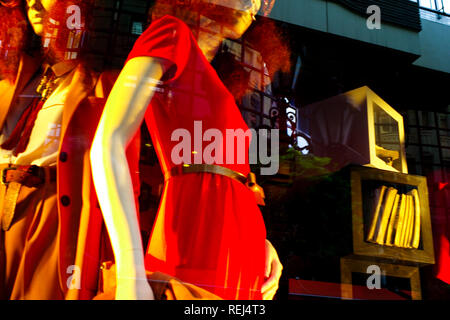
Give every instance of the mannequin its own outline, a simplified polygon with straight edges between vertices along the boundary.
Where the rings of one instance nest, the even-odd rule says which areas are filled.
[[[89,149],[106,97],[113,81],[92,71],[80,59],[80,50],[77,56],[71,55],[71,59],[65,59],[67,36],[79,36],[84,29],[60,29],[48,24],[49,16],[65,28],[67,6],[75,4],[81,9],[81,20],[85,23],[88,1],[68,1],[44,0],[12,1],[1,1],[1,10],[6,10],[8,16],[22,13],[22,19],[16,26],[25,26],[24,31],[30,30],[30,34],[23,34],[23,44],[14,44],[16,59],[12,57],[9,61],[17,61],[17,66],[8,70],[0,83],[0,156],[3,175],[0,190],[1,223],[0,240],[0,293],[4,299],[92,299],[97,293],[98,277],[102,248],[102,215],[96,204],[95,192],[91,180]],[[40,48],[31,52],[26,44],[35,36],[39,37]],[[35,101],[42,104],[40,109],[34,109],[35,119],[27,112]],[[18,40],[18,34],[1,40]],[[24,124],[24,130],[18,130],[20,123]],[[46,38],[46,34],[51,34],[53,38]],[[13,135],[19,139],[11,139]]]
[[[183,280],[207,288],[225,299],[272,299],[277,289],[282,267],[275,250],[265,238],[265,230],[261,216],[251,192],[243,185],[227,176],[201,172],[175,177],[170,175],[172,165],[165,149],[169,145],[159,139],[163,129],[152,131],[159,124],[167,120],[175,129],[178,122],[195,114],[195,109],[186,108],[184,117],[182,105],[175,103],[175,113],[170,117],[166,110],[158,114],[159,110],[172,105],[170,90],[178,91],[176,86],[166,85],[189,73],[191,53],[195,51],[206,71],[224,38],[240,38],[251,24],[261,5],[260,0],[195,0],[183,5],[174,0],[162,0],[158,2],[155,10],[175,5],[180,19],[169,16],[156,20],[137,42],[111,92],[94,139],[91,154],[94,181],[114,252],[117,271],[116,299],[153,299],[153,293],[147,281],[145,267],[162,271]],[[144,258],[133,198],[131,178],[128,173],[124,150],[145,117],[150,130],[166,180],[162,201],[147,252]],[[163,39],[159,45],[163,46],[174,37],[172,45],[177,48],[179,61],[168,59],[162,54],[140,54],[138,48],[155,34],[154,39]],[[224,109],[229,108],[231,122],[236,128],[242,125],[243,121],[234,104],[230,102],[227,92],[217,83],[219,90],[227,104]],[[239,198],[228,198],[238,207],[231,211],[223,208],[227,202],[220,196],[227,191],[240,193]],[[210,201],[206,209],[193,209],[189,202],[196,194]],[[194,214],[191,233],[181,225],[189,222],[188,213]],[[207,71],[204,82],[221,81],[213,77],[214,73]],[[239,243],[232,243],[231,235],[234,231],[239,239],[246,239]],[[189,185],[192,185],[192,197],[181,194]],[[202,218],[209,228],[221,230],[209,232],[208,228],[202,227]],[[200,30],[191,27],[200,22]],[[217,113],[212,119],[223,119]],[[243,225],[235,224],[239,220],[245,221]],[[206,185],[218,187],[212,191]],[[223,205],[217,206],[217,201],[224,201]],[[239,217],[233,222],[229,216]],[[253,262],[249,258],[253,253],[255,257]],[[190,184],[184,179],[193,179]],[[241,277],[246,284],[241,286]],[[197,34],[197,38],[193,41],[193,34]],[[242,171],[248,170],[244,164]],[[269,279],[262,285],[264,278]],[[208,223],[212,221],[224,223]],[[175,228],[172,235],[171,227]]]

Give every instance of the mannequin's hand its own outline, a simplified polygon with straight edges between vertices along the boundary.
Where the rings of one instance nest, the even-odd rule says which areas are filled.
[[[270,242],[266,238],[265,249],[266,254],[265,269],[265,274],[266,280],[262,287],[261,292],[262,290],[262,296],[264,300],[272,300],[278,290],[279,282],[282,272],[283,267],[280,261],[277,253],[275,249]]]
[[[148,279],[119,279],[117,283],[116,294],[116,300],[154,300],[153,292],[147,280]]]

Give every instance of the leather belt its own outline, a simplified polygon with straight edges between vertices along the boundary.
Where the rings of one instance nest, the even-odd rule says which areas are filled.
[[[56,177],[57,173],[56,166],[48,167],[39,167],[34,165],[28,166],[16,166],[8,165],[7,167],[3,167],[0,172],[0,179],[2,184],[6,186],[6,191],[4,195],[1,216],[1,222],[2,230],[7,231],[10,229],[14,216],[16,206],[21,187],[24,186],[32,188],[33,187],[37,187],[47,182],[56,181]]]
[[[56,166],[46,167],[40,167],[35,165],[25,166],[12,166],[14,165],[1,169],[1,183],[7,185],[12,182],[20,183],[22,185],[29,187],[36,187],[42,184],[48,180],[48,182],[56,181]],[[47,170],[50,176],[46,177],[46,172]]]
[[[257,204],[264,206],[265,204],[264,199],[265,197],[264,192],[262,187],[257,184],[255,174],[251,172],[246,176],[241,173],[225,167],[217,165],[203,164],[192,164],[188,165],[186,164],[184,165],[176,166],[171,169],[168,175],[166,173],[166,179],[175,176],[192,173],[209,173],[222,175],[233,179],[243,184],[247,187],[254,193]]]

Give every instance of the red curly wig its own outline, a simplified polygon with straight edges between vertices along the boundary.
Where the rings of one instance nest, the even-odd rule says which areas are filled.
[[[26,16],[20,0],[5,0],[0,2],[0,19],[1,23],[0,28],[0,78],[14,83],[20,59],[20,55],[26,46],[28,30],[28,25]]]

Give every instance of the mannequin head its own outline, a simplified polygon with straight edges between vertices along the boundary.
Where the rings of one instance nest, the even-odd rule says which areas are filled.
[[[261,0],[203,0],[216,6],[216,11],[212,18],[223,24],[223,34],[225,38],[237,39],[241,37],[247,30],[256,18],[255,17],[261,7]]]
[[[218,32],[222,33],[223,37],[236,39],[241,37],[255,19],[256,14],[260,12],[265,15],[268,14],[275,0],[157,0],[151,11],[153,20],[161,17],[167,14],[174,16],[182,20],[193,27],[199,26],[200,17],[210,19],[220,26]]]
[[[57,0],[26,0],[26,4],[27,16],[29,21],[34,31],[38,36],[42,36],[44,31],[44,24],[45,20],[48,16],[48,14],[53,8],[57,2]]]
[[[246,31],[246,39],[256,50],[260,52],[268,66],[270,76],[272,77],[279,70],[286,72],[290,69],[290,50],[287,38],[272,19],[265,18],[271,11],[275,4],[275,0],[156,0],[155,4],[150,10],[152,21],[167,15],[171,15],[180,19],[192,27],[195,35],[208,33],[212,35],[215,33],[220,33],[218,38],[226,38],[235,39],[240,38]],[[260,16],[251,28],[249,28],[253,19],[256,14]],[[208,25],[208,20],[213,21],[213,25]]]
[[[27,0],[27,10],[29,21],[35,33],[41,37],[42,48],[47,57],[53,63],[64,60],[79,60],[85,48],[82,47],[84,35],[87,30],[86,26],[88,25],[87,21],[90,17],[93,0]]]
[[[17,0],[4,0],[0,2],[0,80],[4,79],[13,82],[18,68],[21,53],[25,50],[28,42],[29,26],[27,21],[25,9],[21,5],[21,1]]]

